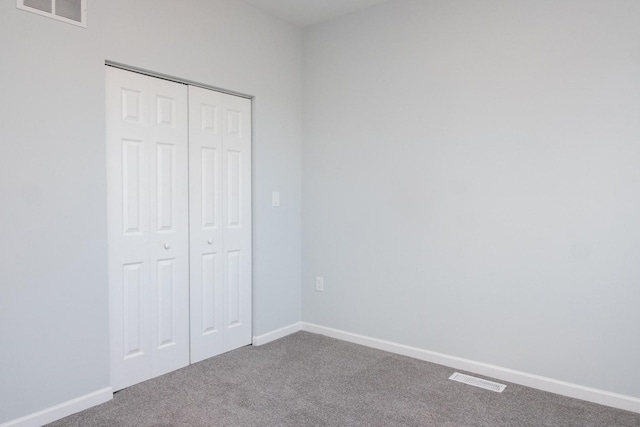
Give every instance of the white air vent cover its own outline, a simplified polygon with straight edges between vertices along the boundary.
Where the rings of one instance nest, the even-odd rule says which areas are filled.
[[[87,0],[17,0],[17,8],[41,15],[86,28],[86,4]]]
[[[459,382],[478,387],[500,393],[506,388],[506,385],[501,384],[467,375],[455,372],[449,379]]]

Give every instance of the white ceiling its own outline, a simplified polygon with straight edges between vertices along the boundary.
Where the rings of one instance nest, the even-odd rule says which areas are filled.
[[[387,1],[389,0],[244,0],[248,3],[272,15],[274,15],[290,23],[303,27],[315,24],[371,6]]]

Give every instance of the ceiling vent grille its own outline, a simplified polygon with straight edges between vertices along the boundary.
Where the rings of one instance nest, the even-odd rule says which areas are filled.
[[[86,28],[86,4],[87,0],[17,0],[17,8],[48,17],[68,23]]]

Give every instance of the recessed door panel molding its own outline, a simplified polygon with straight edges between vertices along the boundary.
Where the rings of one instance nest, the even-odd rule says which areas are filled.
[[[156,96],[157,114],[157,122],[158,126],[165,127],[170,127],[174,128],[176,124],[174,121],[174,117],[176,116],[176,103],[174,99],[162,96]]]
[[[123,120],[133,123],[142,124],[143,120],[142,112],[144,108],[143,103],[143,93],[139,91],[122,88],[122,114]]]
[[[219,186],[217,185],[220,179],[218,161],[218,148],[202,147],[201,149],[202,163],[201,161],[202,187],[201,197],[202,201],[202,227],[206,229],[215,229],[217,226],[217,208],[221,201],[221,196],[218,190]]]
[[[143,196],[144,152],[143,147],[143,141],[123,139],[122,144],[122,168],[123,174],[122,178],[123,206],[123,226],[125,235],[140,235],[143,231],[143,218],[145,214]]]
[[[188,162],[187,93],[186,86],[118,69],[106,67],[106,101],[108,193],[108,256],[111,353],[111,386],[118,390],[161,374],[189,364],[189,327],[188,311],[189,300],[188,263]]]
[[[218,332],[216,318],[217,309],[216,308],[216,290],[217,278],[216,271],[218,270],[217,261],[217,254],[203,254],[201,263],[202,267],[201,279],[202,285],[202,290],[200,298],[202,309],[202,327],[201,332],[203,336],[212,334]]]
[[[157,143],[157,204],[158,226],[158,231],[165,232],[173,230],[173,220],[175,204],[174,205],[174,195],[176,183],[175,168],[175,144]]]
[[[158,283],[157,287],[158,291],[158,314],[157,318],[158,324],[158,348],[161,348],[176,344],[174,340],[174,323],[175,317],[180,314],[175,312],[174,297],[174,259],[158,260]]]
[[[227,152],[227,174],[226,178],[227,188],[227,197],[226,201],[227,213],[227,227],[239,227],[242,213],[241,205],[242,201],[242,178],[241,174],[242,162],[242,155],[241,151],[229,150]]]
[[[202,103],[201,106],[201,130],[207,131],[215,133],[219,133],[219,112],[218,114],[219,107]]]
[[[123,356],[125,360],[134,357],[139,356],[144,354],[143,345],[143,305],[142,307],[143,294],[142,263],[136,263],[123,266],[123,278],[122,283],[123,305]]]
[[[226,109],[227,122],[226,131],[226,136],[231,136],[242,137],[242,126],[243,112],[232,109]]]
[[[231,251],[227,253],[227,311],[227,326],[232,327],[240,325],[240,282],[240,251]]]

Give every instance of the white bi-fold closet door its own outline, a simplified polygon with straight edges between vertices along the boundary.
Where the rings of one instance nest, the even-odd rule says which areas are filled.
[[[108,258],[112,387],[117,390],[250,343],[251,333],[251,100],[114,68],[106,67],[107,168],[108,172]]]
[[[189,86],[189,165],[190,229],[191,363],[249,344],[251,333],[251,142],[250,100],[197,87]]]

